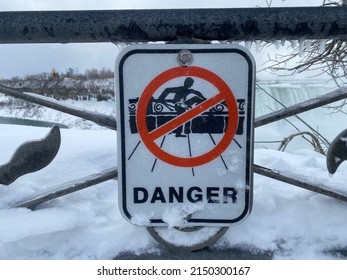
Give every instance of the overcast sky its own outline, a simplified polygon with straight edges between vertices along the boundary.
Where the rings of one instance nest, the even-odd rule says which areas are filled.
[[[93,44],[26,44],[16,45],[12,44],[4,45],[0,45],[0,78],[9,78],[15,76],[24,77],[24,75],[45,72],[50,72],[52,68],[56,68],[60,72],[65,72],[67,68],[78,68],[82,74],[86,69],[94,67],[100,69],[104,67],[113,69],[116,57],[119,50],[116,45],[109,43],[95,43]],[[17,11],[40,10],[84,10],[107,9],[144,9],[167,8],[221,8],[244,7],[257,7],[255,6],[267,7],[267,2],[272,2],[272,7],[305,6],[320,6],[323,0],[259,0],[148,0],[44,0],[0,0],[0,11]],[[257,60],[267,55],[264,53],[259,54],[255,54]]]

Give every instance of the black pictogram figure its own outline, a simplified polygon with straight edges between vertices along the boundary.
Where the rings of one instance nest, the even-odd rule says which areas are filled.
[[[165,105],[169,110],[174,111],[179,115],[181,114],[202,102],[207,99],[202,95],[202,93],[198,91],[191,88],[194,84],[194,80],[190,77],[187,77],[184,82],[183,86],[167,88],[162,92],[157,100],[157,102]],[[183,126],[179,126],[175,131],[175,137],[185,137],[187,136],[182,134],[183,130]],[[174,96],[172,98],[168,98],[169,94]],[[185,132],[188,134],[189,133],[186,128]]]
[[[228,121],[228,109],[224,101],[209,110],[194,118],[189,123],[184,125],[185,134],[224,134]],[[179,106],[182,104],[176,106],[175,110],[173,99],[163,98],[160,103],[158,99],[152,98],[148,106],[146,116],[148,131],[152,131],[162,125],[168,122],[184,112],[182,108],[179,113]],[[139,98],[134,99],[129,99],[129,120],[130,130],[132,134],[138,133],[136,122],[136,115],[137,105]],[[238,127],[236,133],[238,135],[242,135],[244,131],[245,105],[245,99],[237,99],[239,115]],[[187,107],[185,110],[189,109],[188,106],[192,107],[203,101],[197,96],[189,96],[185,103]],[[176,134],[176,130],[182,131],[182,127],[175,130],[172,132]],[[190,90],[194,89],[188,88]]]

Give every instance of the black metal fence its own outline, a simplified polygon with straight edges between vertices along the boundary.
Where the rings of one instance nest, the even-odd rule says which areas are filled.
[[[347,7],[298,7],[296,8],[259,8],[215,9],[178,9],[156,10],[110,10],[88,11],[39,11],[17,12],[0,12],[0,43],[71,43],[94,42],[113,42],[170,41],[185,38],[192,38],[204,40],[248,40],[311,39],[347,38]]]
[[[260,40],[264,41],[281,40],[326,39],[336,39],[347,40],[347,7],[302,7],[298,8],[259,8],[223,9],[126,10],[92,11],[44,11],[22,12],[0,12],[0,44],[45,43],[131,42],[163,41],[168,42],[226,41],[247,41]],[[332,102],[347,98],[347,88],[341,88],[335,91],[300,104],[257,118],[254,125],[258,127]],[[57,110],[88,119],[111,129],[117,130],[115,118],[90,112],[80,112],[63,106],[54,101],[42,99],[34,96],[21,94],[22,92],[0,85],[0,92]],[[347,195],[338,193],[323,185],[318,186],[304,180],[298,180],[289,174],[279,174],[260,166],[254,166],[254,172],[347,202]],[[63,190],[53,194],[39,194],[20,205],[33,207],[40,203],[94,184],[94,181],[76,189],[75,183],[65,184]],[[110,176],[108,171],[97,176],[98,182],[109,180]],[[117,175],[117,169],[111,171],[111,178]]]

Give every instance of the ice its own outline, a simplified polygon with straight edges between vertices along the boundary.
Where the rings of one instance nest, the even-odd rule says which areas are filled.
[[[327,40],[325,39],[321,39],[319,42],[319,52],[322,53],[324,52],[326,46]]]
[[[302,57],[303,55],[305,45],[305,41],[304,39],[300,39],[299,42],[299,57]]]
[[[296,49],[298,42],[297,40],[291,40],[290,43],[291,43],[291,47],[292,49]]]
[[[278,51],[279,47],[280,49],[280,41],[276,40],[274,41],[273,42],[273,43]]]
[[[308,39],[306,39],[304,45],[305,43],[305,48],[306,50],[310,49],[310,48],[312,44],[312,40]]]
[[[114,43],[116,46],[119,52],[121,51],[128,46],[129,46],[129,43],[118,42],[114,42]]]
[[[244,44],[245,42],[245,47],[249,50],[251,50],[252,46],[252,43],[254,42],[250,41],[245,41]]]
[[[256,49],[256,53],[260,53],[261,42],[263,42],[261,40],[257,40],[255,41]]]

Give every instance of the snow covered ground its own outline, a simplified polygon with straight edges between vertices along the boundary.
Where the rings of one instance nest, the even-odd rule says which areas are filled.
[[[0,259],[110,259],[125,251],[129,251],[135,254],[160,253],[162,249],[143,227],[132,225],[122,218],[119,211],[117,198],[118,192],[116,180],[112,180],[54,200],[41,205],[35,210],[11,208],[11,204],[46,188],[105,170],[117,166],[117,132],[98,128],[67,116],[66,120],[52,111],[44,111],[43,115],[45,119],[70,124],[71,129],[62,129],[62,146],[57,156],[49,166],[35,173],[23,176],[9,186],[0,186]],[[330,198],[255,174],[253,210],[249,218],[239,225],[230,228],[222,238],[211,247],[216,250],[234,248],[256,249],[270,251],[274,259],[334,259],[347,258],[345,254],[339,254],[347,250],[347,229],[346,224],[347,204]],[[298,142],[289,145],[288,153],[263,148],[258,144],[255,153],[255,163],[267,167],[299,174],[311,177],[313,182],[320,182],[329,185],[334,189],[347,193],[346,181],[347,163],[342,164],[334,176],[329,176],[326,168],[324,156],[313,151],[311,147]],[[44,137],[49,128],[0,124],[0,165],[7,162],[17,147],[23,142]],[[289,125],[272,125],[256,130],[256,138],[267,139],[280,137],[279,128],[284,129],[286,133],[290,132]],[[113,107],[98,102],[96,110],[103,113],[113,113]],[[306,115],[313,121],[324,120],[328,123],[326,114],[318,118],[317,115]],[[329,136],[330,141],[343,126],[342,122],[340,126],[335,126]],[[0,116],[7,116],[9,112],[1,111]],[[93,111],[92,104],[86,106]]]
[[[138,254],[149,252],[159,252],[159,246],[150,236],[145,228],[132,225],[125,221],[119,213],[117,199],[117,181],[112,180],[43,204],[34,211],[26,209],[13,209],[8,205],[47,187],[101,171],[117,165],[116,132],[107,130],[93,130],[63,129],[61,150],[56,158],[48,167],[36,173],[24,176],[9,186],[0,186],[0,259],[109,259],[124,251],[132,251]],[[245,222],[235,227],[230,228],[227,232],[213,247],[217,249],[235,246],[252,246],[259,249],[274,251],[274,259],[337,259],[341,257],[337,254],[331,254],[331,250],[347,248],[347,230],[346,223],[347,204],[318,194],[256,175],[254,181],[254,199],[253,212]],[[306,149],[290,153],[261,149],[256,149],[255,154],[255,162],[264,166],[311,176],[314,181],[327,183],[337,189],[344,189],[347,166],[342,166],[334,176],[330,177],[326,170],[324,156]],[[48,128],[8,125],[0,125],[1,134],[0,157],[0,164],[5,163],[18,145],[26,140],[42,138],[47,132]]]

